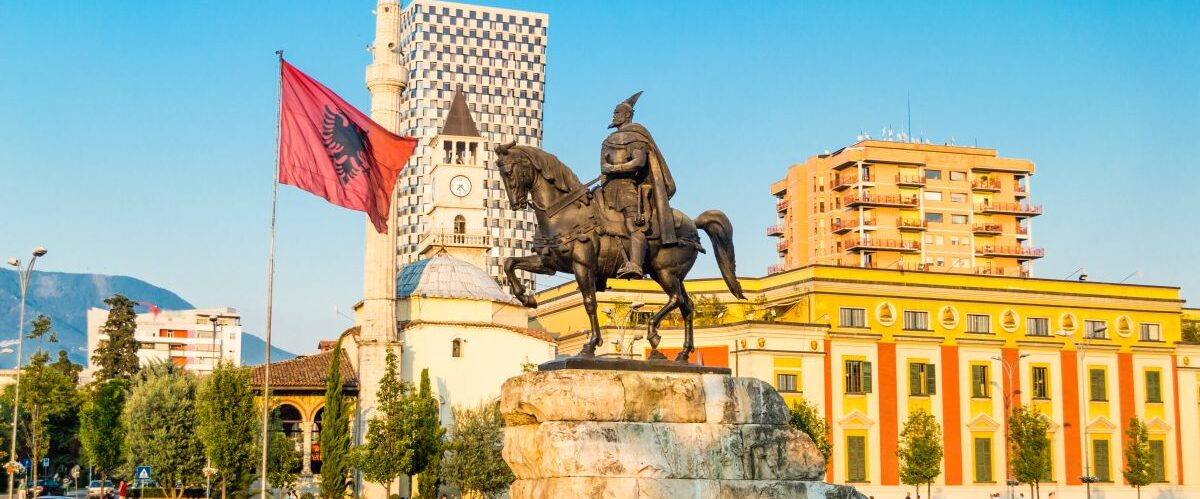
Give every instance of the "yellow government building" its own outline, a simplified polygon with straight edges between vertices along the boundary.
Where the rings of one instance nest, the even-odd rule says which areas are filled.
[[[1181,325],[1198,318],[1199,311],[1185,309],[1176,287],[811,265],[764,277],[740,279],[748,300],[732,298],[719,278],[687,281],[688,290],[697,302],[696,352],[692,362],[730,367],[735,374],[771,381],[788,401],[806,398],[822,411],[831,428],[834,453],[827,480],[853,484],[869,496],[894,498],[901,490],[896,451],[902,425],[912,410],[924,409],[935,415],[943,426],[945,450],[942,473],[934,486],[934,497],[959,498],[1006,497],[1006,415],[1009,404],[1032,404],[1051,419],[1053,475],[1042,483],[1042,497],[1086,497],[1080,478],[1088,472],[1099,480],[1092,488],[1096,498],[1134,497],[1135,492],[1122,479],[1124,429],[1133,415],[1149,425],[1158,483],[1147,487],[1147,497],[1175,498],[1200,497],[1200,344],[1182,341]],[[653,282],[614,280],[600,298],[607,355],[645,356],[644,320],[666,300]],[[542,291],[534,320],[539,327],[559,334],[559,353],[572,354],[583,344],[587,318],[573,283]],[[664,326],[662,347],[678,347],[683,339],[677,314]]]

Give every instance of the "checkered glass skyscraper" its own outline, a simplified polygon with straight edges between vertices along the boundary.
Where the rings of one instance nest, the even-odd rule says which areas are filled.
[[[431,0],[416,0],[402,7],[392,0],[381,0],[376,8],[377,24],[373,63],[367,68],[367,83],[372,93],[372,117],[395,132],[420,138],[421,143],[398,182],[395,225],[398,267],[416,261],[424,250],[422,242],[443,228],[431,226],[428,215],[445,189],[430,183],[429,173],[441,154],[433,148],[432,139],[442,131],[456,89],[461,88],[470,113],[486,146],[482,158],[486,171],[484,185],[472,186],[482,190],[485,213],[483,227],[470,227],[471,231],[485,231],[491,238],[486,270],[505,285],[502,267],[504,257],[528,255],[537,224],[531,210],[511,211],[494,160],[493,147],[508,142],[541,147],[548,18],[547,14]],[[532,285],[532,276],[522,275],[527,285]]]

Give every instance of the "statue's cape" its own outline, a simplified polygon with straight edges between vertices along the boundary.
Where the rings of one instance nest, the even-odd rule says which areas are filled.
[[[653,183],[653,201],[658,229],[663,244],[675,244],[677,240],[674,229],[673,214],[668,201],[674,194],[676,190],[676,185],[660,150],[650,133],[643,125],[636,123],[624,124],[605,141],[613,144],[624,145],[640,141],[647,143],[651,152],[648,156],[650,171],[650,178]]]

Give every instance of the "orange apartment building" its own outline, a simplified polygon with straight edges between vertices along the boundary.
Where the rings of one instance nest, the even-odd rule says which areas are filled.
[[[1029,203],[1030,179],[1036,168],[1030,160],[999,157],[995,149],[876,140],[865,140],[831,153],[818,155],[789,168],[785,177],[771,185],[771,194],[776,197],[777,223],[768,229],[768,235],[777,237],[778,263],[769,267],[769,275],[814,264],[856,267],[1018,276],[1031,276],[1032,261],[1043,256],[1043,249],[1031,246],[1031,218],[1041,214],[1041,207]]]

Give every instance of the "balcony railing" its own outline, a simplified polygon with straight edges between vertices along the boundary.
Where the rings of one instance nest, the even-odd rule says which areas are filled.
[[[1036,216],[1042,214],[1042,207],[1039,205],[1031,205],[1023,203],[1014,203],[1001,202],[997,203],[986,203],[975,206],[976,212],[987,213],[1007,214],[1029,216]]]
[[[871,182],[871,178],[870,174],[864,172],[861,176],[857,173],[835,174],[833,178],[832,187],[833,191],[838,191],[846,189],[861,182]]]
[[[992,275],[1018,277],[1029,277],[1029,271],[1023,268],[1014,266],[1004,267],[998,267],[989,266],[985,267],[976,267],[974,270],[976,275]]]
[[[978,234],[1000,234],[1004,231],[1002,225],[997,223],[977,223],[973,225],[973,233]]]
[[[847,251],[868,250],[890,250],[906,252],[913,252],[920,251],[920,242],[900,239],[862,238],[852,237],[842,238],[842,245]]]
[[[1016,234],[1021,235],[1028,235],[1029,233],[1029,228],[1027,227],[1017,226],[1015,229]]]
[[[927,272],[933,270],[933,265],[928,263],[911,263],[899,262],[896,266],[897,270],[912,271],[916,271]]]
[[[781,273],[785,271],[785,266],[782,264],[773,264],[768,266],[767,270],[767,274],[770,275]]]
[[[1010,257],[1027,259],[1030,258],[1040,258],[1044,256],[1044,249],[1040,248],[1029,248],[1018,246],[999,246],[985,245],[976,247],[976,254],[982,256]]]
[[[844,196],[843,200],[846,207],[863,206],[880,206],[903,207],[915,207],[920,203],[916,196],[905,197],[898,195],[882,195],[865,193],[867,194],[851,194]]]
[[[1026,196],[1028,193],[1028,187],[1020,183],[1014,182],[1013,187],[1013,191],[1016,196]]]
[[[856,218],[852,219],[835,221],[831,223],[831,230],[837,234],[842,234],[858,228],[861,226],[864,230],[875,230],[875,219],[866,219],[861,221]]]
[[[787,199],[781,199],[776,202],[776,208],[777,212],[783,212],[787,210],[788,204]]]
[[[786,252],[788,249],[788,245],[786,240],[781,238],[776,244],[777,252]]]
[[[926,178],[923,174],[915,175],[898,175],[896,177],[896,184],[900,186],[924,186],[926,183]]]
[[[899,230],[914,231],[922,231],[927,229],[927,221],[922,219],[908,219],[901,217],[897,219],[896,225]]]
[[[996,192],[1001,191],[1001,182],[997,179],[977,179],[972,181],[972,189],[977,191]]]
[[[766,232],[768,236],[773,237],[782,236],[784,232],[784,227],[780,224],[776,224],[768,227]]]
[[[421,243],[430,246],[449,246],[488,247],[492,246],[492,238],[489,234],[471,233],[435,233],[430,235]]]

